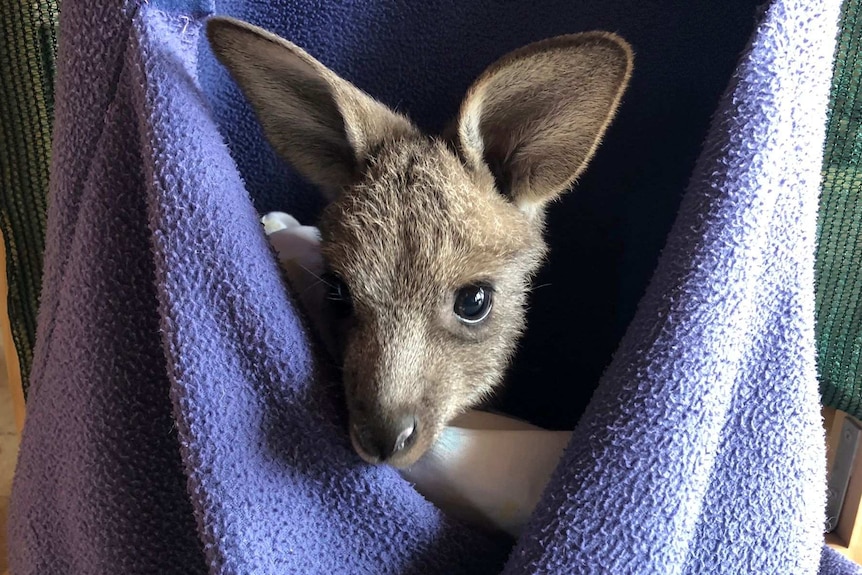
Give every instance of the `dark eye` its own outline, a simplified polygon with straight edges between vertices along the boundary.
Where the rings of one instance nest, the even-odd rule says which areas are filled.
[[[327,299],[331,301],[336,313],[340,318],[344,318],[350,315],[353,309],[352,300],[350,293],[344,281],[336,275],[328,272],[322,279],[328,285],[327,294]]]
[[[482,284],[473,284],[458,289],[455,295],[454,312],[460,321],[466,324],[476,324],[485,320],[491,311],[492,303],[493,290],[490,286]]]

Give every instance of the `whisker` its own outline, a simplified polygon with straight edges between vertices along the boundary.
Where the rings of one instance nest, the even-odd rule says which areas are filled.
[[[334,286],[328,282],[322,277],[316,274],[312,271],[300,263],[301,262],[296,261],[295,264],[308,273],[317,279],[321,282],[327,285],[327,287],[334,288]]]
[[[300,292],[300,295],[305,295],[306,292],[316,287],[322,283],[326,283],[325,281],[319,278],[318,277],[318,281],[308,286],[303,290]]]

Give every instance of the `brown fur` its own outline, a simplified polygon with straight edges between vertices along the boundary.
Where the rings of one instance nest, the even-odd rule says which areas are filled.
[[[352,296],[353,312],[339,327],[353,443],[358,453],[371,463],[380,461],[356,440],[392,428],[404,413],[416,414],[416,440],[386,461],[401,468],[419,459],[451,419],[479,402],[499,384],[524,326],[524,308],[531,279],[547,251],[542,236],[544,206],[570,187],[587,165],[614,114],[632,70],[632,52],[625,42],[613,34],[594,32],[552,38],[515,51],[489,67],[468,91],[450,138],[438,139],[421,134],[409,121],[340,78],[295,45],[248,24],[220,17],[209,22],[208,35],[217,56],[228,67],[252,104],[273,147],[333,199],[321,217],[322,249],[329,268],[346,282]],[[493,305],[487,320],[477,325],[464,325],[452,311],[456,290],[479,280],[494,286]]]

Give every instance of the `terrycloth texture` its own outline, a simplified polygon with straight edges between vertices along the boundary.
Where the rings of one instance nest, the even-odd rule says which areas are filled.
[[[860,566],[850,561],[828,547],[824,547],[820,565],[819,573],[824,574],[829,574],[854,575],[860,573]]]
[[[336,378],[316,360],[253,209],[312,213],[320,203],[273,160],[239,95],[199,40],[202,18],[212,6],[152,0],[122,10],[79,1],[62,6],[56,135],[42,305],[28,414],[9,518],[13,573],[513,573],[816,573],[861,573],[822,548],[825,470],[815,368],[813,262],[819,166],[838,7],[836,1],[777,0],[766,8],[721,100],[654,277],[523,537],[511,547],[446,519],[390,469],[363,466],[348,446]],[[556,335],[551,350],[582,358],[581,342],[609,342],[631,312],[614,307],[639,295],[673,207],[692,168],[704,128],[755,15],[742,3],[690,3],[669,13],[644,2],[548,3],[544,10],[519,3],[377,1],[346,3],[303,1],[217,6],[285,34],[376,95],[413,113],[426,127],[443,124],[472,75],[507,49],[547,35],[598,27],[616,29],[635,43],[641,70],[602,151],[566,213],[580,215],[566,231],[579,250],[568,253],[566,235],[553,235],[556,257],[568,270],[554,295],[557,321],[534,322],[531,333]],[[577,420],[596,365],[582,376],[576,359],[563,376],[514,380],[515,397],[536,394],[527,411],[563,424]],[[599,297],[588,313],[604,313],[605,331],[571,321],[589,294]],[[611,244],[612,266],[584,267],[585,256],[602,239]],[[615,278],[616,265],[636,270]]]
[[[859,193],[862,188],[862,50],[862,0],[844,1],[834,66],[823,168],[822,196],[820,206],[816,269],[817,303],[817,334],[821,388],[824,403],[862,418],[862,243],[859,239],[862,222],[862,204],[859,200]]]
[[[0,132],[0,225],[8,259],[7,269],[0,272],[7,274],[9,321],[21,369],[25,395],[36,336],[36,322],[42,269],[53,113],[53,94],[58,6],[56,0],[6,0],[0,13]]]

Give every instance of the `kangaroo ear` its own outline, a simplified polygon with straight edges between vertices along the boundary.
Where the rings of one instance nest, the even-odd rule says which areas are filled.
[[[616,35],[602,32],[590,32],[553,38],[532,44],[508,54],[488,68],[469,89],[461,108],[457,124],[458,142],[468,163],[479,168],[483,163],[493,174],[500,190],[524,210],[533,211],[568,189],[587,165],[612,119],[630,77],[633,64],[633,55],[630,46]]]
[[[337,75],[296,45],[253,25],[232,18],[214,17],[207,21],[207,36],[217,58],[228,69],[255,111],[267,138],[279,154],[309,180],[318,185],[330,196],[340,188],[353,183],[360,177],[368,155],[385,140],[397,138],[416,131],[409,121]]]

